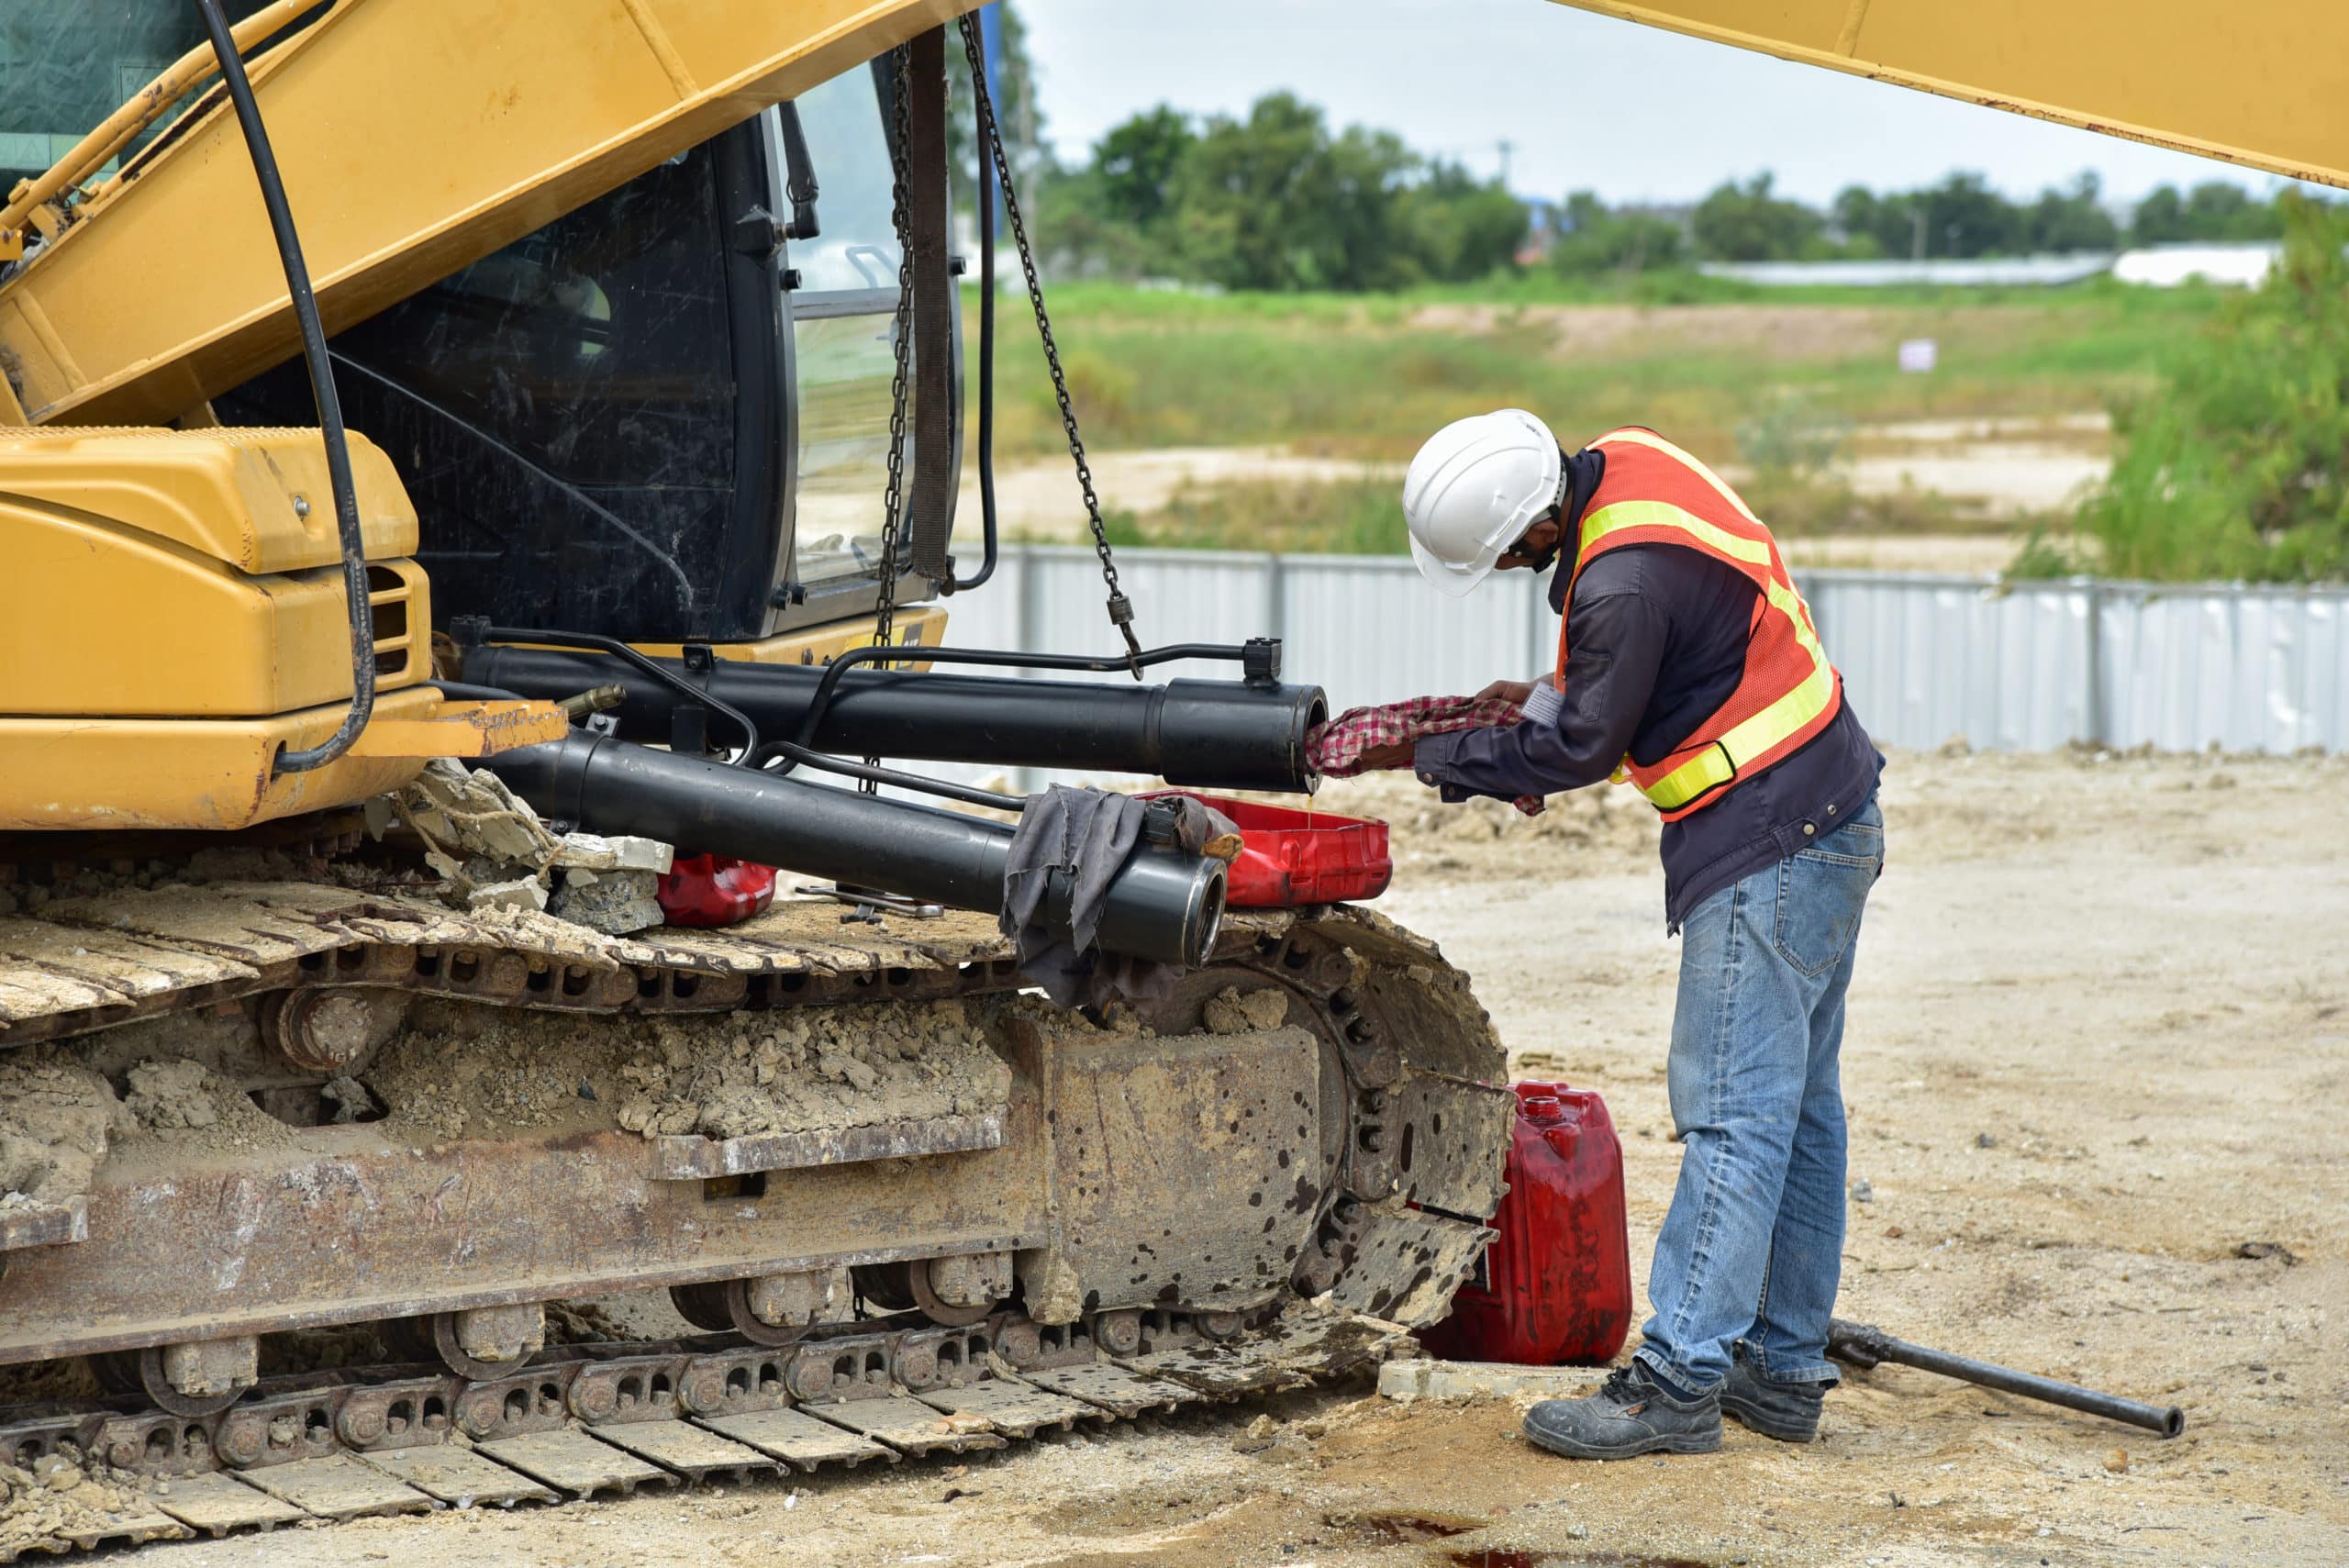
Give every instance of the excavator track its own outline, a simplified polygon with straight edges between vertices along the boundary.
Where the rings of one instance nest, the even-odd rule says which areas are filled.
[[[533,910],[457,912],[420,887],[303,876],[76,891],[70,880],[0,921],[0,1158],[49,1122],[81,1131],[31,1191],[0,1199],[0,1462],[17,1467],[15,1505],[0,1497],[0,1555],[479,1500],[515,1501],[1002,1444],[1039,1429],[1299,1384],[1352,1368],[1442,1314],[1487,1240],[1513,1108],[1490,1022],[1433,946],[1353,906],[1230,914],[1208,963],[1150,1004],[1080,1017],[1026,995],[1008,944],[981,916],[844,923],[837,904],[791,904],[729,929],[609,937]],[[545,1307],[668,1286],[696,1335],[541,1348]],[[366,1367],[308,1371],[262,1351],[342,1330],[383,1333]],[[78,1361],[115,1392],[34,1405]],[[41,1487],[88,1506],[31,1507]]]
[[[1205,1330],[1192,1315],[1136,1311],[1051,1327],[1008,1312],[958,1329],[905,1318],[830,1326],[780,1351],[729,1336],[564,1346],[503,1377],[468,1381],[432,1364],[384,1365],[267,1379],[234,1408],[197,1419],[136,1406],[0,1409],[0,1450],[17,1469],[45,1478],[61,1463],[93,1475],[109,1507],[83,1502],[39,1538],[0,1538],[0,1559],[386,1514],[551,1502],[905,1461],[1001,1447],[1045,1433],[1302,1386],[1381,1360],[1406,1330],[1371,1317],[1298,1306],[1233,1335]]]

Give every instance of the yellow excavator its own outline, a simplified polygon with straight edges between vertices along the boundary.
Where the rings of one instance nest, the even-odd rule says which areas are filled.
[[[1500,1047],[1464,981],[1430,945],[1353,905],[1227,909],[1224,857],[1163,806],[1088,876],[1049,868],[1028,917],[1126,990],[1049,1006],[995,916],[1026,870],[1002,816],[1026,800],[904,768],[907,762],[1141,771],[1186,787],[1306,790],[1319,690],[1283,682],[1277,644],[1146,649],[1102,539],[1110,654],[1056,658],[950,646],[944,606],[993,571],[991,505],[975,564],[953,553],[962,452],[987,466],[997,185],[1051,361],[1051,328],[985,91],[981,36],[956,0],[24,0],[0,26],[18,182],[0,217],[0,1457],[173,1484],[39,1515],[0,1554],[470,1497],[489,1501],[997,1444],[1043,1427],[1272,1387],[1352,1366],[1440,1316],[1487,1240],[1512,1114]],[[2349,13],[2283,0],[2251,24],[2202,0],[2045,0],[1954,9],[1928,0],[1686,0],[1588,9],[2305,178],[2349,183]],[[981,319],[976,441],[968,443],[947,116],[973,115]],[[576,1304],[666,1289],[670,1318],[618,1321]],[[763,906],[741,869],[783,866],[813,891]],[[1229,663],[1229,680],[1144,680],[1179,659]],[[949,103],[947,55],[970,61],[974,105]],[[1078,497],[1099,517],[1063,384]]]

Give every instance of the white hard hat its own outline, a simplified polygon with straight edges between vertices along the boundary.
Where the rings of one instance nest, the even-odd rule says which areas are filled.
[[[1558,499],[1564,454],[1548,427],[1532,414],[1518,409],[1504,409],[1455,421],[1441,429],[1424,444],[1407,471],[1401,496],[1414,560],[1428,581],[1446,595],[1464,596],[1492,572],[1500,556]]]

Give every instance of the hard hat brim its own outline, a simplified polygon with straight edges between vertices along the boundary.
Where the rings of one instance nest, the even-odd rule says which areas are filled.
[[[1415,537],[1408,541],[1414,562],[1423,578],[1442,595],[1454,598],[1465,597],[1485,581],[1496,569],[1503,549],[1495,547],[1480,552],[1477,560],[1457,565],[1442,561],[1423,546]]]

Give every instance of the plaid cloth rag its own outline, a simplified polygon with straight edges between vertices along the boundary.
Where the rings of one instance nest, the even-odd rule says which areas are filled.
[[[1354,707],[1309,730],[1305,742],[1309,762],[1316,771],[1331,777],[1351,777],[1370,770],[1364,755],[1374,748],[1416,740],[1423,736],[1475,728],[1514,726],[1524,717],[1520,706],[1502,699],[1422,696],[1384,706]],[[1541,797],[1527,795],[1514,799],[1516,809],[1528,816],[1540,814],[1545,806]]]

